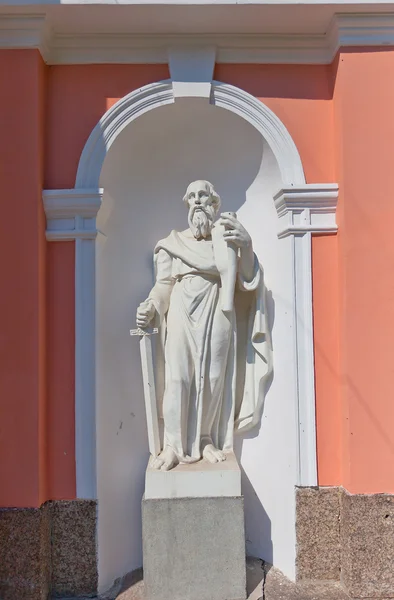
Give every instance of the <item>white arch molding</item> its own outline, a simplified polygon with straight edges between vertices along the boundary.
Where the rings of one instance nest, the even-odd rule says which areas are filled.
[[[114,104],[100,120],[92,132],[82,152],[77,171],[75,187],[79,189],[90,188],[97,188],[104,160],[110,148],[120,133],[133,121],[145,113],[160,106],[174,103],[175,99],[171,80],[167,80],[148,85],[132,92]],[[270,109],[254,97],[237,87],[219,82],[213,81],[211,87],[211,103],[218,107],[227,109],[243,118],[256,128],[269,144],[277,160],[284,185],[299,185],[306,184],[301,160],[297,149],[289,133],[284,125]]]
[[[75,286],[76,320],[75,326],[76,348],[75,356],[76,472],[77,498],[96,498],[95,356],[95,240],[97,233],[95,220],[101,201],[103,190],[99,188],[100,173],[107,153],[123,129],[143,114],[158,107],[176,102],[172,80],[167,80],[148,85],[130,93],[111,107],[94,128],[82,152],[77,173],[75,188],[67,190],[47,190],[42,193],[47,219],[47,241],[76,240]],[[297,400],[298,471],[297,484],[301,486],[317,486],[315,406],[312,303],[311,256],[311,237],[312,233],[327,234],[336,233],[335,213],[338,190],[337,184],[306,184],[300,155],[286,127],[267,106],[243,90],[221,82],[212,82],[210,102],[218,107],[224,108],[238,115],[254,126],[269,144],[278,163],[283,185],[273,199],[278,213],[278,234],[281,238],[291,236],[293,259],[293,318],[295,334],[296,369],[295,396]],[[190,84],[190,98],[195,96],[195,88]]]

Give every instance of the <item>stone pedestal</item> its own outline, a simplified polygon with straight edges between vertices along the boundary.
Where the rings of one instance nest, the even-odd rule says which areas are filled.
[[[145,593],[147,600],[245,600],[246,594],[244,514],[243,499],[240,493],[240,476],[235,457],[230,456],[227,464],[208,465],[202,461],[194,465],[181,465],[169,473],[157,473],[158,478],[169,475],[168,481],[163,479],[162,497],[158,498],[158,480],[151,486],[149,466],[147,472],[147,488],[150,495],[154,493],[157,497],[144,498],[142,503],[143,549]],[[196,497],[185,497],[188,487],[195,492],[198,488],[197,481],[205,494],[204,498],[196,493]],[[204,484],[211,478],[212,496]],[[230,495],[231,488],[238,493]],[[220,490],[226,494],[219,495]]]
[[[151,468],[153,457],[150,458],[146,472],[145,483],[145,499],[174,498],[221,497],[228,497],[241,496],[241,475],[239,465],[233,452],[227,454],[226,462],[213,464],[203,460],[189,465],[181,464],[169,471],[162,471]]]

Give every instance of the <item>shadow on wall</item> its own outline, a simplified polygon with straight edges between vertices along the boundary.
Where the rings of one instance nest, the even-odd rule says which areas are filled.
[[[273,563],[273,545],[271,533],[271,521],[253,485],[243,467],[241,462],[242,454],[243,441],[255,438],[259,435],[264,416],[264,408],[263,406],[261,422],[255,428],[243,435],[236,435],[234,439],[234,452],[241,467],[241,486],[244,499],[245,522],[246,540],[246,555],[250,557],[257,557],[264,558],[265,562]],[[267,290],[267,304],[268,326],[272,339],[272,334],[275,317],[275,305],[271,290]],[[274,376],[273,370],[266,382],[266,396],[272,384]],[[255,541],[256,539],[261,541],[262,546],[256,546]],[[247,535],[253,530],[253,539]],[[272,343],[272,350],[274,353],[274,348]],[[264,467],[262,464],[262,474]]]
[[[249,515],[253,515],[253,519],[254,537],[264,541],[264,560],[271,563],[273,562],[273,546],[271,532],[271,521],[260,500],[255,490],[244,469],[241,466],[241,480],[242,492],[244,496],[245,524],[246,534],[246,552],[247,556],[254,557],[260,553],[261,549],[256,547],[254,541],[248,537],[248,533],[251,529],[251,525],[249,521]]]
[[[274,372],[272,370],[265,384],[265,394],[264,403],[261,420],[258,425],[251,430],[244,434],[235,435],[234,440],[234,452],[241,467],[241,486],[244,499],[245,522],[246,538],[246,555],[250,557],[259,557],[270,563],[273,563],[273,544],[271,534],[271,521],[254,487],[242,465],[242,451],[245,440],[250,440],[259,436],[264,417],[265,399],[273,382]],[[271,338],[275,319],[275,303],[271,291],[267,289],[267,304],[268,326]],[[256,547],[255,540],[260,540],[260,545]],[[252,536],[248,536],[249,532],[253,532],[253,540]],[[272,351],[275,351],[272,342]]]
[[[114,580],[142,564],[140,504],[144,489],[144,475],[148,457],[148,450],[138,341],[129,337],[129,330],[135,326],[135,315],[138,304],[146,298],[153,283],[153,249],[158,240],[167,236],[172,229],[181,230],[187,228],[187,212],[182,199],[189,182],[196,179],[206,179],[212,182],[222,198],[222,210],[240,212],[247,199],[254,207],[268,199],[275,219],[272,194],[277,186],[277,174],[274,182],[267,181],[267,191],[262,195],[260,178],[266,146],[259,133],[244,120],[227,111],[197,100],[186,99],[155,110],[141,117],[122,132],[106,158],[100,179],[105,195],[98,217],[97,265],[97,438],[99,525],[98,538],[100,589],[109,588]],[[243,477],[246,513],[253,512],[253,530],[259,522],[258,536],[264,537],[265,559],[271,561],[272,553],[269,519],[245,471]],[[258,235],[276,239],[276,232],[253,223],[253,217],[245,215],[253,238]],[[270,308],[271,326],[274,318],[274,305],[271,293]]]

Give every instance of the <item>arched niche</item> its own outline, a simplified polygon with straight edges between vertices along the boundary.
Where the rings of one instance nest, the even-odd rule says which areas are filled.
[[[185,228],[186,216],[181,200],[186,185],[194,178],[209,178],[222,196],[224,210],[234,210],[250,232],[271,292],[270,308],[274,353],[274,377],[266,399],[261,427],[236,443],[243,473],[248,552],[274,563],[291,578],[295,573],[295,526],[294,485],[316,485],[316,464],[311,281],[311,233],[335,232],[336,185],[309,186],[305,183],[300,156],[286,128],[268,108],[241,89],[213,82],[211,102],[191,97],[174,100],[170,82],[160,82],[133,92],[113,106],[96,125],[81,155],[75,189],[45,191],[44,200],[48,222],[47,239],[76,239],[76,433],[77,497],[98,499],[98,546],[100,589],[106,590],[115,578],[142,564],[140,506],[148,453],[138,343],[128,335],[138,303],[146,296],[152,283],[152,251],[156,242],[174,228]]]
[[[296,467],[295,397],[293,348],[288,344],[292,324],[291,301],[292,292],[290,256],[282,240],[277,238],[277,214],[272,198],[282,184],[277,162],[269,145],[255,128],[237,115],[197,99],[184,99],[145,114],[125,128],[112,145],[104,161],[99,184],[104,190],[103,202],[97,217],[98,231],[96,273],[96,362],[97,476],[99,511],[98,547],[103,587],[118,575],[142,564],[140,510],[148,452],[138,339],[128,337],[129,327],[134,327],[136,307],[147,297],[153,282],[153,247],[173,229],[183,230],[187,225],[187,214],[182,198],[189,182],[200,178],[211,180],[222,197],[222,209],[236,212],[253,237],[255,249],[265,269],[268,288],[274,290],[271,311],[276,374],[267,398],[262,427],[238,445],[237,452],[244,471],[245,513],[249,553],[272,560],[272,528],[269,521],[276,521],[288,549],[294,547],[294,491]]]

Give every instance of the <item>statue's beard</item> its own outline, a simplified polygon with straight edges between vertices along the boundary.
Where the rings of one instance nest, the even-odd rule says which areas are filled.
[[[210,236],[215,216],[215,212],[212,206],[207,207],[194,207],[190,208],[188,218],[189,227],[193,234],[196,239],[205,238]]]

